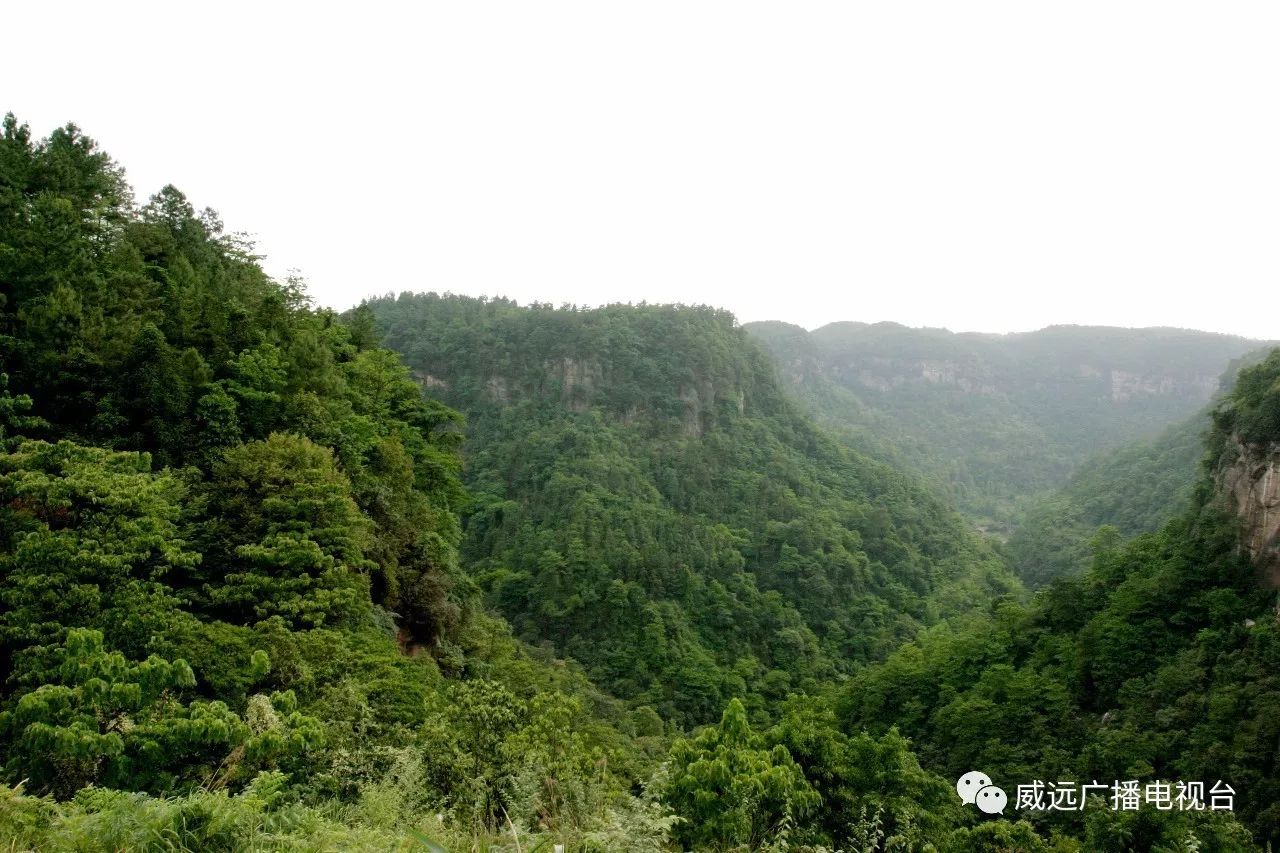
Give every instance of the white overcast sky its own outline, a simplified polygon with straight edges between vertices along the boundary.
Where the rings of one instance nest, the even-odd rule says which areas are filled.
[[[124,166],[141,199],[171,181],[197,204],[219,210],[230,229],[254,234],[271,273],[300,269],[318,302],[343,309],[370,295],[403,290],[439,290],[550,302],[681,301],[727,306],[743,320],[781,319],[812,327],[834,320],[884,321],[982,331],[1028,330],[1053,323],[1181,326],[1275,338],[1280,328],[1280,2],[900,2],[539,2],[510,2],[348,3],[21,3],[5,7],[0,103],[41,134],[74,120]]]

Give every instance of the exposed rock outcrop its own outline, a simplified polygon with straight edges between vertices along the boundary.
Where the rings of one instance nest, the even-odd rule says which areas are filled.
[[[501,376],[495,376],[488,379],[485,386],[486,391],[491,400],[504,405],[508,405],[511,401],[511,393],[509,385],[506,378]]]
[[[423,387],[429,391],[440,389],[447,390],[450,384],[445,380],[423,371],[416,370],[411,373],[415,378]]]
[[[1217,385],[1217,376],[1210,374],[1195,375],[1175,374],[1138,374],[1112,368],[1109,374],[1110,382],[1110,394],[1113,401],[1125,402],[1139,395],[1163,396],[1174,395],[1208,400]]]
[[[1263,445],[1246,444],[1236,440],[1233,453],[1228,455],[1215,471],[1215,478],[1218,491],[1242,521],[1241,544],[1272,586],[1280,589],[1280,443],[1273,442]]]
[[[560,402],[572,411],[582,413],[590,410],[593,400],[593,396],[598,388],[604,385],[604,367],[598,359],[583,359],[564,357],[557,362],[549,361],[544,364],[545,374],[560,384]]]
[[[831,370],[836,378],[850,379],[860,385],[880,391],[888,391],[911,382],[922,381],[937,385],[955,386],[967,393],[989,395],[997,393],[989,371],[980,365],[945,359],[910,359],[870,357],[834,364]]]

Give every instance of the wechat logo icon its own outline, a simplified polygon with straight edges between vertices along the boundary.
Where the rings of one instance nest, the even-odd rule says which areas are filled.
[[[961,776],[956,785],[957,793],[965,804],[975,805],[985,814],[1002,814],[1007,805],[1008,798],[1004,790],[992,784],[991,780],[986,774],[976,771],[971,771]]]

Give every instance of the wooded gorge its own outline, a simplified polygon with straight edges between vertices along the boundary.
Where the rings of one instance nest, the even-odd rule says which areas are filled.
[[[250,243],[170,186],[139,206],[120,167],[73,125],[39,138],[10,114],[0,143],[0,836],[11,850],[266,850],[869,851],[1259,851],[1280,843],[1280,632],[1273,590],[1240,545],[1241,506],[1222,486],[1225,468],[1280,444],[1280,353],[1256,341],[1172,330],[1054,329],[1003,339],[891,327],[748,325],[716,307],[636,304],[586,309],[409,291],[371,299],[343,314],[311,303],[302,280],[271,280]],[[1105,798],[1077,812],[1020,809],[1012,792],[1030,780],[1227,780],[1237,793],[1234,810],[1114,810]],[[997,817],[961,803],[954,780],[976,767],[1009,790],[1011,807]]]

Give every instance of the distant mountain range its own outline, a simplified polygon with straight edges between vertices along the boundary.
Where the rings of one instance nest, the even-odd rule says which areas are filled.
[[[1200,410],[1212,397],[1229,362],[1265,344],[1241,337],[1179,329],[1054,326],[1036,332],[1000,335],[909,328],[895,323],[833,323],[812,332],[777,321],[746,324],[745,329],[773,353],[785,384],[852,445],[891,454],[920,473],[985,530],[1007,536],[1022,510],[1037,497],[1062,486],[1077,467],[1092,455],[1150,436]]]

